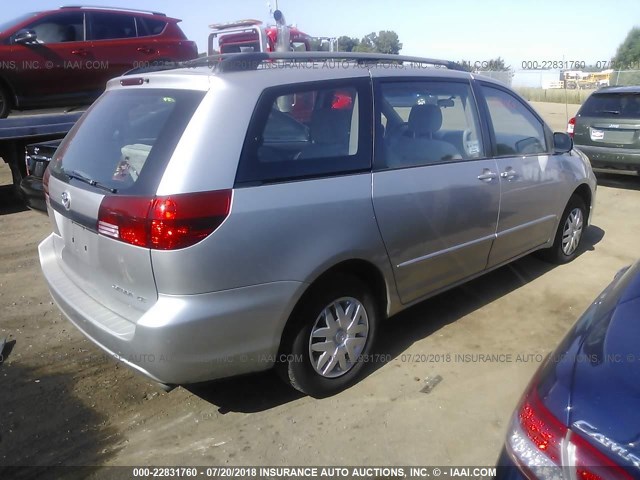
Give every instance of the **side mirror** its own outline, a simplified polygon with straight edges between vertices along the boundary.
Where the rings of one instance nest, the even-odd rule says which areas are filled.
[[[554,145],[554,149],[555,153],[566,153],[571,151],[573,147],[573,140],[567,133],[561,132],[555,132],[553,135]]]
[[[24,44],[35,43],[37,40],[37,33],[33,30],[22,29],[17,32],[12,40],[16,44]]]

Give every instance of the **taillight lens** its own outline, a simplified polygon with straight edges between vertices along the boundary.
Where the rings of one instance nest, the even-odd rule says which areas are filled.
[[[230,213],[232,196],[232,190],[220,190],[222,191],[203,192],[157,197],[119,196],[106,196],[100,205],[97,228],[100,234],[142,247],[161,250],[171,250],[189,247],[201,241],[218,228]]]
[[[572,139],[574,136],[575,124],[576,120],[575,117],[572,117],[569,121],[567,127],[567,132]]]
[[[561,460],[561,443],[567,432],[567,428],[553,416],[549,410],[545,408],[535,391],[534,390],[525,400],[518,413],[519,421],[523,431],[530,443],[534,446],[555,464],[559,464]]]
[[[629,479],[633,478],[628,472],[594,447],[577,433],[571,430],[553,415],[544,405],[537,392],[537,384],[533,382],[513,418],[509,431],[506,444],[509,454],[529,479],[544,478],[598,480]]]

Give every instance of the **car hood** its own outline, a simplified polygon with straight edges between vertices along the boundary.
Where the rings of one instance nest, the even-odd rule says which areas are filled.
[[[617,463],[626,464],[640,468],[640,401],[640,261],[623,273],[619,273],[616,279],[596,301],[577,326],[576,332],[581,336],[581,344],[574,358],[573,380],[570,389],[569,426]]]

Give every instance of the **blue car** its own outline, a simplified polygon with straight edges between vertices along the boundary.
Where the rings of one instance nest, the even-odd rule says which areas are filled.
[[[550,355],[534,376],[512,418],[507,434],[505,445],[498,462],[498,479],[640,479],[640,260],[631,267],[621,271],[569,332],[554,353]]]

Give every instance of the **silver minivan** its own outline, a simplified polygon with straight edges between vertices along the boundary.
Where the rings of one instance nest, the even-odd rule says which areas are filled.
[[[459,70],[456,64],[438,60],[368,54],[256,53],[210,58],[181,69],[153,72],[141,71],[112,80],[99,100],[86,112],[57,151],[45,180],[52,233],[39,247],[42,270],[57,306],[80,330],[104,350],[163,385],[179,385],[276,368],[293,387],[313,396],[330,395],[353,384],[371,358],[379,322],[422,300],[537,250],[559,264],[574,259],[593,209],[596,181],[587,158],[575,149],[566,133],[553,133],[531,106],[503,84]]]

